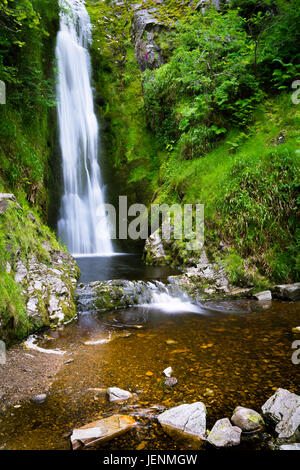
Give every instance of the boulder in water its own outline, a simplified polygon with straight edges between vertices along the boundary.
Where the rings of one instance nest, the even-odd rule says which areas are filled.
[[[45,394],[41,394],[37,395],[31,398],[31,400],[33,403],[40,404],[44,403],[47,397],[47,395]]]
[[[131,398],[132,398],[132,394],[128,391],[123,390],[117,387],[111,387],[107,389],[107,392],[109,399],[110,402],[125,401]]]
[[[205,440],[206,424],[206,408],[203,402],[197,402],[190,404],[183,404],[172,408],[164,412],[158,416],[158,421],[166,432],[171,435],[177,434],[183,437],[192,437],[201,440]]]
[[[245,432],[249,432],[256,431],[260,429],[263,423],[263,419],[259,413],[254,410],[239,406],[235,408],[233,415],[231,419],[232,423],[240,428]]]
[[[166,379],[165,377],[164,383],[167,387],[171,387],[175,386],[178,382],[177,378],[173,377],[167,377]]]
[[[279,448],[279,450],[289,450],[287,451],[294,450],[300,450],[300,443],[292,443],[294,444],[289,444],[281,445]]]
[[[214,425],[211,431],[208,436],[207,441],[216,447],[228,447],[238,445],[240,444],[241,434],[242,430],[238,427],[231,424],[228,418],[224,418],[217,421]]]
[[[266,291],[259,292],[253,295],[253,297],[257,300],[261,301],[265,301],[272,300],[272,294],[270,290],[266,290]]]
[[[125,415],[114,415],[109,417],[90,423],[78,429],[74,429],[70,439],[71,439],[72,448],[75,450],[90,447],[96,445],[97,443],[104,442],[121,435],[136,426],[136,421],[132,417]]]

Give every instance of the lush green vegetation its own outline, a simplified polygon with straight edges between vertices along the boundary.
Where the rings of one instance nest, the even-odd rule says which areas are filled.
[[[47,193],[45,189],[48,173],[48,160],[53,149],[52,141],[54,134],[54,124],[50,118],[49,109],[55,105],[54,66],[53,58],[54,54],[54,44],[57,27],[58,11],[58,4],[49,0],[3,0],[0,7],[0,78],[6,85],[7,104],[0,107],[0,177],[2,185],[7,190],[26,197],[31,203],[35,203],[38,209],[42,208],[45,213],[47,206]]]
[[[166,2],[162,5],[147,1],[147,8],[156,7],[155,17],[167,27],[154,35],[166,63],[157,69],[140,72],[134,59],[131,33],[133,11],[125,5],[116,7],[109,2],[88,2],[94,28],[93,56],[95,65],[97,89],[101,96],[99,104],[108,125],[105,133],[109,156],[115,166],[132,185],[132,193],[142,186],[144,199],[150,201],[153,196],[156,202],[205,203],[206,241],[215,257],[220,257],[217,248],[221,239],[229,249],[224,261],[234,280],[242,282],[245,276],[261,279],[254,266],[270,279],[284,281],[299,279],[299,131],[299,109],[291,102],[289,90],[293,80],[299,78],[300,56],[298,52],[300,9],[297,1],[268,0],[252,1],[235,0],[218,12],[208,8],[204,15],[188,7],[189,2]],[[113,14],[118,20],[109,22]]]
[[[0,105],[0,192],[14,192],[24,211],[9,210],[0,216],[0,325],[1,337],[7,341],[26,336],[33,327],[26,314],[26,299],[22,293],[20,287],[14,280],[13,264],[18,254],[26,263],[31,254],[47,263],[47,253],[42,246],[43,241],[50,239],[53,246],[59,246],[50,231],[38,221],[39,227],[27,216],[29,209],[39,221],[38,213],[46,221],[49,194],[47,190],[47,182],[50,178],[49,163],[52,156],[55,131],[55,122],[53,118],[55,102],[54,46],[58,21],[58,4],[49,0],[2,0],[0,6],[0,79],[6,84],[6,105]]]

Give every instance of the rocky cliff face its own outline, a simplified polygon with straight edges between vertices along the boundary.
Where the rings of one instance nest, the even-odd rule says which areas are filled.
[[[132,25],[133,27],[133,40],[135,48],[135,56],[141,70],[144,71],[148,68],[153,69],[162,65],[163,63],[162,53],[158,45],[155,40],[155,36],[159,34],[164,27],[164,26],[155,16],[158,12],[158,8],[142,9],[138,9],[140,5],[137,5],[136,10],[133,15]]]
[[[2,230],[6,235],[1,247],[2,281],[2,289],[6,288],[0,308],[0,338],[9,341],[26,335],[43,326],[59,326],[73,318],[75,314],[75,306],[73,298],[73,291],[77,283],[79,270],[73,257],[65,252],[48,229],[40,223],[38,219],[31,212],[20,206],[13,195],[0,193],[0,222]]]

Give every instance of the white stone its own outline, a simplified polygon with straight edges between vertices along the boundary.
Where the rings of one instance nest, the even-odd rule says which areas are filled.
[[[274,425],[279,439],[291,440],[296,440],[299,435],[300,429],[300,396],[279,387],[275,393],[262,407],[262,412],[266,419]]]
[[[175,431],[201,439],[205,439],[206,425],[206,408],[203,402],[197,402],[190,404],[185,404],[174,407],[166,411],[158,416],[158,420],[163,428],[167,431]]]
[[[228,447],[238,445],[240,444],[241,433],[242,431],[238,426],[232,426],[228,418],[224,418],[217,421],[214,425],[211,431],[208,436],[207,441],[211,444],[217,447]]]

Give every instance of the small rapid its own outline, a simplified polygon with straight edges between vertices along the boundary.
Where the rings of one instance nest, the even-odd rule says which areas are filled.
[[[141,302],[139,306],[146,308],[157,309],[167,313],[203,313],[203,309],[200,304],[196,303],[183,291],[173,284],[166,284],[160,281],[146,282],[147,302],[143,302],[144,297],[141,298]]]

